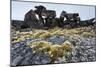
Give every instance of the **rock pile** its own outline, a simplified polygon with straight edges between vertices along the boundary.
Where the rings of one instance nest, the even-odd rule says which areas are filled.
[[[52,10],[47,10],[46,7],[45,7],[41,5],[39,6],[35,6],[35,8],[37,9],[33,10],[32,9],[26,13],[24,19],[23,23],[18,23],[23,21],[21,21],[17,22],[17,20],[13,20],[12,23],[12,25],[16,27],[16,28],[20,30],[21,29],[31,28],[32,30],[32,28],[41,29],[45,29],[52,28],[57,26],[62,28],[66,27],[64,28],[74,28],[82,26],[86,26],[95,25],[95,18],[92,18],[87,20],[81,21],[78,13],[67,13],[66,11],[62,11],[59,18],[56,17],[56,11]]]

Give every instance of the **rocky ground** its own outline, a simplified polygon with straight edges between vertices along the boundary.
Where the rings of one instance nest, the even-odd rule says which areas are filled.
[[[87,27],[88,28],[81,28],[68,30],[66,29],[57,29],[59,28],[55,29],[51,30],[52,29],[48,30],[33,30],[30,32],[24,32],[14,31],[11,33],[12,37],[11,50],[11,64],[12,66],[29,65],[47,64],[58,63],[68,63],[85,62],[91,62],[96,61],[96,43],[95,30],[92,29]],[[59,56],[59,51],[57,52],[58,47],[62,47],[65,42],[67,41],[67,48],[62,48],[61,53],[65,56]],[[42,40],[42,44],[40,45],[44,45],[46,46],[42,46],[40,47],[39,45]],[[48,48],[49,46],[49,50],[45,50],[43,53],[44,48]],[[57,46],[55,50],[54,44],[55,45]],[[52,51],[51,49],[52,47]],[[71,52],[70,50],[71,48]],[[69,47],[70,46],[72,47]],[[56,53],[53,53],[54,52]],[[54,58],[55,57],[57,58]]]

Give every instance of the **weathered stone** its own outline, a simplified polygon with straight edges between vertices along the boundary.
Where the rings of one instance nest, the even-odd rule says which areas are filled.
[[[63,36],[55,36],[57,35],[53,36],[47,39],[47,41],[51,42],[55,44],[61,44],[67,39]]]
[[[21,61],[23,58],[24,57],[19,56],[17,57],[12,61],[11,65],[14,66],[18,65]]]
[[[25,16],[24,20],[25,24],[23,25],[29,26],[31,28],[36,28],[34,27],[38,26],[38,20],[36,16],[36,14],[32,9],[26,13]]]

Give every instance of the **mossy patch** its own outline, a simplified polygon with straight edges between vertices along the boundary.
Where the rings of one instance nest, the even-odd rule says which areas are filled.
[[[96,35],[94,33],[88,32],[83,32],[81,35],[84,37],[89,38],[90,37],[94,37]]]
[[[60,57],[61,58],[65,56],[66,54],[67,56],[67,53],[72,51],[72,47],[71,46],[72,44],[68,42],[63,43],[62,45],[60,44],[53,44],[50,42],[42,41],[38,41],[40,42],[32,42],[29,44],[28,45],[32,48],[33,52],[33,53],[39,51],[44,53],[48,53],[50,56],[52,60],[51,63],[53,63],[56,61],[54,60],[58,60],[56,59]]]

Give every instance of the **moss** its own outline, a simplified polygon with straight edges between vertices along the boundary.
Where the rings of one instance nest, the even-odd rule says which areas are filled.
[[[52,45],[50,48],[50,53],[51,57],[55,57],[54,56],[58,57],[62,57],[63,56],[63,52],[60,45]]]
[[[69,41],[65,41],[62,45],[62,49],[68,52],[68,51],[71,52],[72,51],[72,47],[73,47],[71,43]]]
[[[24,41],[26,39],[34,38],[33,37],[33,36],[32,32],[22,32],[16,31],[14,35],[12,37],[12,43]]]
[[[47,38],[51,36],[51,33],[47,32],[39,36],[41,38]]]
[[[39,31],[34,33],[34,38],[47,38],[51,36],[58,35],[64,35],[64,33],[60,31],[62,30],[59,28],[54,28],[52,29],[47,30],[43,31],[45,30]]]
[[[89,38],[90,37],[94,37],[96,35],[90,32],[83,32],[81,35],[84,37]]]
[[[33,42],[28,45],[32,48],[33,52],[37,52],[37,51],[45,53],[48,53],[50,56],[52,60],[51,63],[54,63],[57,59],[58,58],[60,57],[61,58],[65,57],[69,51],[70,53],[72,49],[73,48],[69,45],[73,45],[72,44],[68,42],[64,42],[62,45],[58,44],[60,45],[56,44],[53,44],[49,42],[44,41],[41,41],[37,42]]]
[[[52,37],[54,35],[63,35],[65,34],[61,31],[63,30],[58,30],[60,29],[56,30],[55,32],[51,33]]]
[[[51,33],[52,33],[58,30],[61,30],[61,28],[57,27],[55,27],[52,29],[47,30]]]
[[[14,31],[13,36],[12,36],[13,38],[12,38],[12,41],[16,41],[16,42],[21,40],[21,41],[24,40],[28,38],[29,39],[29,38],[42,38],[43,39],[47,38],[52,36],[57,35],[59,36],[62,35],[62,36],[79,36],[82,35],[83,37],[87,37],[88,38],[88,37],[94,37],[95,36],[95,32],[93,32],[93,30],[90,29],[90,27],[81,27],[81,28],[74,28],[74,29],[62,29],[62,28],[56,27],[51,29],[48,29],[48,30],[43,30],[43,29],[32,29],[32,31],[29,31],[29,32],[20,32],[20,31]],[[18,36],[20,36],[19,38]],[[16,38],[17,36],[18,38]],[[15,38],[14,38],[15,37]],[[24,38],[23,37],[24,37]],[[17,40],[17,41],[16,41]]]
[[[67,30],[67,33],[71,35],[76,34],[80,34],[78,33],[80,32],[75,29],[69,29],[71,30]]]
[[[40,38],[40,34],[41,35],[45,33],[44,31],[40,31],[35,33],[34,32],[34,36],[33,34],[34,38]]]
[[[63,43],[65,44],[59,45],[52,45],[50,48],[50,54],[52,59],[52,63],[54,63],[55,59],[56,61],[58,57],[62,58],[66,56],[68,52],[71,52],[72,50],[71,44],[72,46],[72,44],[68,42]]]
[[[28,45],[34,50],[32,51],[36,51],[40,50],[44,52],[44,53],[49,51],[51,43],[49,42],[44,41],[41,41],[37,42],[33,42]]]

